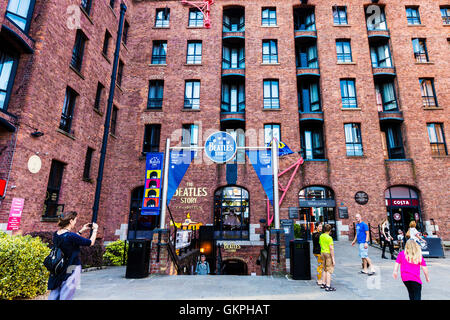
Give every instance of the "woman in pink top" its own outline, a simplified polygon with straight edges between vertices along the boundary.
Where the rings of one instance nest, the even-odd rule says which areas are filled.
[[[420,269],[422,268],[427,282],[430,281],[427,268],[426,263],[422,255],[421,247],[413,240],[411,239],[406,242],[405,249],[399,253],[395,263],[393,275],[394,279],[397,279],[399,266],[400,266],[401,278],[408,291],[410,300],[421,300],[421,296],[422,284],[420,276]]]

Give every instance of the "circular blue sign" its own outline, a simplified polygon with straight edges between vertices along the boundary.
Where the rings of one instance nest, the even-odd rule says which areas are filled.
[[[221,131],[213,134],[206,140],[205,145],[205,152],[209,159],[214,162],[219,163],[224,163],[229,161],[233,158],[236,153],[237,149],[237,145],[235,139],[231,135],[226,132]]]

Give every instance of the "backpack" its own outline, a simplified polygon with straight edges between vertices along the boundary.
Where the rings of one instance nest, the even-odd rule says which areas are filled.
[[[63,252],[59,246],[62,241],[63,240],[59,238],[55,238],[60,241],[55,241],[55,242],[50,253],[44,260],[43,264],[52,275],[59,275],[63,273],[65,269],[65,264],[66,260]]]

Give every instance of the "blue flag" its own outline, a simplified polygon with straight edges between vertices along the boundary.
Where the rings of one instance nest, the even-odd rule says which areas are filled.
[[[274,189],[273,180],[272,157],[272,153],[270,149],[268,150],[246,150],[247,155],[267,195],[273,207],[273,193]]]
[[[290,154],[292,154],[294,153],[286,144],[281,141],[279,141],[279,147],[278,145],[279,153],[279,157]],[[269,144],[268,142],[268,147],[271,147],[272,143],[271,141]]]
[[[195,151],[186,151],[183,150],[179,151],[170,151],[168,177],[167,202],[168,206],[172,198],[181,182],[191,163],[194,158]]]

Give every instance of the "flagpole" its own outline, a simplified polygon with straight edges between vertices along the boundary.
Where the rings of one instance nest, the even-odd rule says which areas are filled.
[[[279,203],[278,177],[278,142],[276,138],[272,138],[272,157],[273,179],[273,189],[274,197],[273,201],[274,211],[274,225],[275,229],[280,229]]]
[[[160,218],[160,227],[161,229],[165,229],[166,210],[167,206],[167,199],[168,177],[170,150],[170,140],[171,139],[167,138],[166,143],[164,156],[164,160],[163,181],[163,185],[162,202]]]

